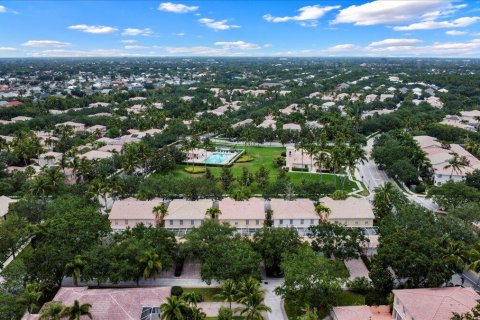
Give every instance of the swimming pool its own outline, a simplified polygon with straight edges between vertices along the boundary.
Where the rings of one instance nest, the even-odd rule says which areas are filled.
[[[226,164],[237,154],[235,153],[223,153],[215,152],[211,154],[204,160],[206,164]]]

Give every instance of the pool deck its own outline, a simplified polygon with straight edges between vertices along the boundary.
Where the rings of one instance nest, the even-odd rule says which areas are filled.
[[[214,152],[208,151],[206,152],[206,156],[200,158],[188,160],[185,161],[186,164],[190,164],[194,163],[197,164],[201,164],[209,166],[229,166],[233,164],[245,151],[246,150],[241,149],[240,150],[236,150],[238,151],[234,153],[232,152],[230,153],[218,151],[212,151]],[[214,163],[204,162],[207,161],[205,160],[215,154],[225,154],[232,155],[228,160],[227,162],[219,163]]]

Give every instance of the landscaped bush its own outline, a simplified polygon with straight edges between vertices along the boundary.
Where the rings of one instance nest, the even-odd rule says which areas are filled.
[[[332,194],[331,198],[335,200],[344,200],[348,198],[348,195],[346,191],[344,190],[337,190]]]
[[[245,163],[253,161],[255,159],[252,156],[248,155],[243,155],[239,157],[236,161],[236,163]]]
[[[371,262],[365,254],[361,254],[360,256],[361,258],[368,270],[370,270]]]
[[[364,294],[370,290],[372,289],[372,285],[370,281],[367,278],[363,277],[358,277],[360,278],[355,278],[354,280],[347,282],[347,286],[352,292],[357,293]]]
[[[284,157],[276,157],[274,161],[274,165],[277,167],[282,167],[286,165],[286,161]]]
[[[424,193],[426,189],[426,187],[424,183],[421,183],[415,186],[415,192],[418,193]]]
[[[233,315],[231,310],[230,309],[225,307],[221,307],[219,310],[217,318],[219,320],[231,320],[233,319]]]
[[[189,173],[194,174],[205,173],[206,171],[205,167],[185,167],[184,170]]]
[[[183,292],[183,288],[180,286],[173,286],[171,289],[171,295],[174,296],[178,297],[182,296]]]

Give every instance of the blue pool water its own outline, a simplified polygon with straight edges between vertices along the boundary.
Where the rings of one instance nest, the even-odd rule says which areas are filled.
[[[225,164],[235,155],[232,153],[213,153],[205,159],[205,163],[208,164]]]

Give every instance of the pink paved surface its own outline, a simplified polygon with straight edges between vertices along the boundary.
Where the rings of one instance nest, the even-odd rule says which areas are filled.
[[[53,300],[60,301],[65,305],[72,305],[75,300],[79,300],[82,303],[89,303],[93,305],[91,312],[94,320],[139,320],[143,306],[160,306],[170,294],[170,287],[142,288],[108,289],[89,289],[86,287],[77,287],[75,288],[61,288]],[[82,317],[82,320],[89,319],[86,317]]]
[[[365,265],[361,259],[362,258],[356,258],[358,259],[345,260],[344,262],[350,274],[349,280],[352,280],[358,277],[364,277],[368,279],[369,279],[369,272]]]

